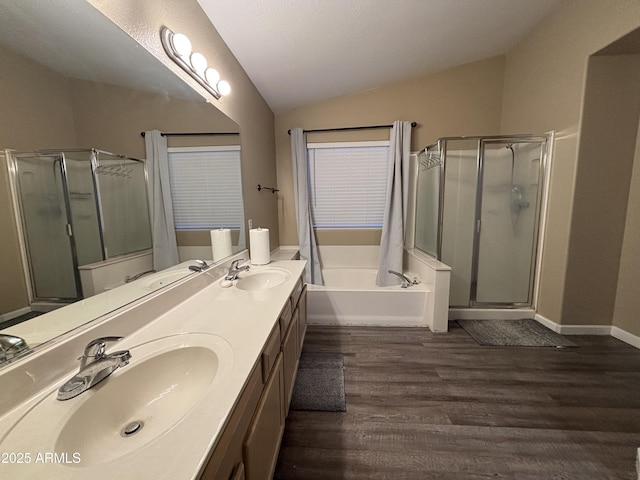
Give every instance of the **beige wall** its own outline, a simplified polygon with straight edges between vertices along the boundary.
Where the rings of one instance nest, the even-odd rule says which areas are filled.
[[[206,102],[190,101],[167,96],[99,83],[79,80],[70,80],[73,90],[72,99],[73,111],[78,121],[75,127],[77,142],[80,146],[100,149],[137,158],[146,158],[145,145],[141,132],[155,129],[165,132],[215,132],[238,131],[238,126],[223,114]],[[181,141],[181,145],[196,145],[204,140],[208,146],[218,137],[167,137],[168,146],[177,146],[177,141]],[[233,143],[237,143],[237,137],[223,137]]]
[[[290,136],[286,133],[290,128],[299,127],[310,129],[390,124],[395,120],[417,121],[418,125],[412,132],[412,150],[417,150],[426,146],[441,136],[468,135],[489,135],[499,133],[504,66],[504,57],[494,57],[418,78],[284,112],[276,116],[275,129],[279,195],[280,237],[282,245],[296,245],[297,241],[290,146]],[[338,136],[331,134],[310,134],[308,141],[355,140],[388,138],[388,130],[365,132],[361,131],[345,133]],[[327,232],[318,238],[319,244],[339,244],[345,240]],[[375,242],[380,236],[368,235],[362,239]]]
[[[640,312],[640,296],[638,292],[640,265],[640,215],[637,214],[640,207],[640,128],[637,133],[637,140],[634,155],[635,159],[631,178],[629,194],[629,206],[627,210],[626,220],[620,265],[613,318],[613,325],[635,335],[640,337],[640,324],[638,312]]]
[[[578,143],[588,61],[589,56],[640,25],[640,2],[629,0],[606,2],[599,0],[572,0],[565,3],[506,55],[502,120],[501,125],[502,132],[524,131],[537,132],[555,130],[557,134],[551,177],[549,207],[542,265],[538,309],[541,314],[558,323],[576,322],[582,324],[580,308],[573,310],[573,306],[564,305],[567,282],[567,266],[572,253],[569,249],[572,223],[572,216],[578,161]],[[562,318],[564,308],[572,308],[571,319]],[[601,319],[599,324],[608,324],[611,319]],[[588,296],[600,293],[588,291]],[[592,242],[590,238],[582,238],[586,242]],[[573,294],[569,300],[573,302]]]
[[[276,184],[275,148],[274,141],[274,116],[267,104],[195,0],[137,0],[133,2],[114,2],[110,0],[87,0],[94,6],[147,49],[169,68],[208,98],[214,106],[227,115],[240,126],[242,145],[243,189],[246,219],[252,219],[254,225],[269,228],[271,248],[279,246],[277,200],[268,192],[257,192],[257,184],[272,186]],[[161,45],[159,33],[162,26],[166,26],[174,31],[187,34],[197,50],[205,55],[210,65],[214,66],[231,85],[232,93],[217,101],[210,96],[192,79],[168,58]]]
[[[610,324],[613,314],[629,193],[629,184],[632,173],[640,109],[640,55],[622,55],[618,56],[594,56],[589,61],[578,152],[578,160],[575,187],[562,315],[563,324]]]

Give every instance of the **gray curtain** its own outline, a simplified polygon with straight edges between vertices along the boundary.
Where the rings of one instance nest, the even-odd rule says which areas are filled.
[[[291,145],[293,169],[294,192],[298,237],[299,238],[300,258],[307,261],[305,273],[305,279],[307,283],[323,285],[323,281],[320,262],[309,204],[308,185],[308,169],[306,139],[302,128],[293,128],[291,132]]]
[[[388,270],[402,272],[404,246],[404,234],[406,221],[408,197],[411,127],[411,122],[395,121],[391,129],[390,140],[390,157],[386,203],[380,247],[379,268],[376,282],[378,286],[388,286],[399,285],[402,281],[396,276],[388,273]]]
[[[153,245],[153,268],[158,271],[175,265],[179,263],[177,244],[176,239],[169,179],[168,157],[166,137],[162,136],[159,130],[145,131],[145,141],[149,194],[149,200]]]

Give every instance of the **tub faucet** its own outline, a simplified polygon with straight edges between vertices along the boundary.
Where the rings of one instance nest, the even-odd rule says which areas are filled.
[[[24,339],[16,336],[5,334],[0,334],[0,363],[8,361],[22,353],[30,349]]]
[[[120,341],[123,337],[103,337],[95,339],[88,343],[80,360],[80,365],[79,372],[65,383],[58,391],[57,400],[66,400],[74,397],[93,387],[110,375],[118,368],[127,365],[131,357],[130,352],[126,350],[114,352],[110,354],[106,354],[106,346],[108,342]]]
[[[189,270],[197,272],[201,272],[208,268],[209,268],[209,266],[205,261],[201,260],[195,260],[193,261],[197,264],[188,266]]]
[[[156,273],[156,270],[152,269],[150,270],[144,271],[132,276],[126,276],[125,279],[125,283],[129,283],[149,274]]]
[[[234,260],[231,264],[229,268],[228,274],[226,275],[224,279],[229,281],[233,281],[237,279],[239,274],[243,271],[249,271],[251,266],[247,265],[241,267],[237,267],[239,263],[247,259],[237,259],[239,260]]]
[[[398,276],[402,281],[401,288],[407,288],[410,286],[415,285],[419,283],[417,280],[412,280],[403,274],[399,272],[391,270],[388,270],[388,273]]]

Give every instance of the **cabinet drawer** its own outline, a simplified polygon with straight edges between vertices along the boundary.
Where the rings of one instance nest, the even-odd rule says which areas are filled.
[[[265,384],[276,361],[280,348],[281,343],[280,326],[277,321],[275,326],[271,333],[263,350],[262,357],[262,380]]]
[[[292,312],[292,306],[290,300],[287,300],[286,304],[281,313],[279,318],[282,337],[283,340],[287,331],[291,320]]]
[[[291,296],[292,306],[294,310],[297,305],[299,299],[303,288],[303,280],[301,277],[296,284],[294,288]]]

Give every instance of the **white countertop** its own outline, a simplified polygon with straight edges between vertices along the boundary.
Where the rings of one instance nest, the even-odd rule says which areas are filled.
[[[32,348],[66,333],[80,326],[110,313],[132,302],[141,298],[166,285],[152,285],[153,280],[161,278],[171,272],[179,274],[174,280],[193,274],[187,267],[194,264],[193,260],[189,260],[168,269],[145,276],[107,291],[75,302],[61,307],[0,331],[0,333],[17,336],[25,340],[28,346]]]
[[[55,450],[56,437],[47,433],[59,431],[68,420],[67,410],[74,411],[73,402],[84,402],[99,391],[101,384],[66,402],[56,401],[54,396],[59,384],[51,385],[0,420],[0,429],[3,433],[0,443],[0,452],[30,451],[32,461],[28,464],[0,464],[0,478],[97,479],[188,479],[197,478],[220,434],[236,402],[251,371],[258,360],[267,339],[304,268],[305,261],[277,261],[262,267],[253,265],[252,272],[272,268],[285,269],[291,274],[282,284],[265,291],[245,291],[234,287],[221,288],[218,281],[195,293],[188,299],[175,305],[167,304],[164,313],[108,350],[131,349],[134,353],[135,347],[151,340],[172,335],[196,332],[217,335],[230,344],[233,360],[224,384],[210,392],[179,422],[168,431],[139,448],[114,460],[87,465],[82,463],[82,452],[61,452],[73,459],[72,454],[77,453],[80,460],[77,464],[37,463],[33,461],[41,450]],[[46,402],[52,402],[51,407],[60,411],[60,415],[39,431],[21,431],[20,418],[30,409]],[[111,376],[125,375],[127,370],[136,364],[135,353],[129,365],[118,370]],[[119,335],[117,319],[114,317],[111,335]],[[162,303],[164,294],[160,294],[148,301]],[[197,275],[214,275],[208,270]],[[102,382],[107,385],[111,377]],[[68,372],[69,378],[74,372]]]

